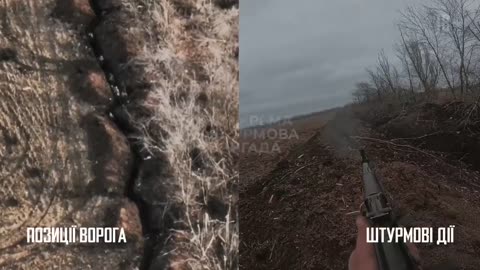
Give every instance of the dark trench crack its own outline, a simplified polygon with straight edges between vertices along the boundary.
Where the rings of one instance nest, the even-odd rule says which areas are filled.
[[[99,42],[95,34],[96,30],[99,25],[110,12],[103,10],[99,7],[98,0],[90,0],[90,4],[96,16],[93,20],[87,27],[87,36],[92,50],[98,63],[106,78],[113,96],[112,102],[106,112],[110,119],[118,128],[128,140],[133,158],[133,162],[132,171],[127,183],[125,192],[125,196],[135,203],[139,211],[144,240],[143,257],[140,269],[145,270],[149,269],[154,256],[154,248],[160,233],[149,225],[150,215],[149,205],[135,191],[135,184],[136,180],[139,176],[143,162],[147,157],[145,153],[141,151],[141,145],[135,135],[136,129],[129,116],[127,109],[127,105],[130,101],[126,90],[121,87],[117,79],[114,75],[114,68],[104,56],[102,46]]]

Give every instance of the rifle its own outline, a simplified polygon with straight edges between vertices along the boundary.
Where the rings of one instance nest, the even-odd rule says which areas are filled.
[[[372,227],[398,227],[390,205],[382,186],[371,167],[364,150],[360,150],[362,158],[364,193],[364,201],[366,208],[366,212],[365,214]],[[416,262],[410,254],[406,245],[404,242],[385,242],[383,243],[379,242],[374,244],[378,268],[380,270],[414,270],[418,269]]]

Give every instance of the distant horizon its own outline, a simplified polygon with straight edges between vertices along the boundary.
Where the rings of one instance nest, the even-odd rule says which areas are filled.
[[[368,79],[365,69],[375,65],[378,54],[382,49],[393,62],[395,59],[394,43],[400,39],[395,23],[400,16],[399,12],[409,4],[422,3],[418,0],[370,0],[367,5],[359,1],[349,0],[334,2],[321,2],[313,0],[292,1],[282,0],[266,0],[262,1],[246,0],[241,4],[240,27],[241,31],[240,46],[240,129],[256,125],[250,118],[271,119],[289,118],[319,112],[347,104],[353,101],[352,92],[356,82]]]
[[[241,122],[240,125],[240,130],[246,130],[252,128],[256,128],[267,127],[273,125],[280,124],[283,122],[295,121],[299,120],[319,114],[324,113],[338,109],[353,103],[351,102],[344,103],[346,104],[324,109],[317,111],[307,112],[302,114],[282,117],[277,118],[273,117],[267,118],[269,117],[260,118],[255,115],[250,115],[252,121],[250,125],[243,125],[243,127]],[[262,121],[261,123],[258,121]]]

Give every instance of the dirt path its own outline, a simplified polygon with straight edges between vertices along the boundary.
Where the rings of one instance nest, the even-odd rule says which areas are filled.
[[[339,138],[342,133],[337,131],[347,122],[334,120],[305,143],[296,147],[267,174],[250,182],[241,192],[240,210],[242,243],[240,248],[242,269],[346,269],[349,255],[353,248],[355,239],[354,212],[359,210],[362,198],[362,190],[360,161],[355,158],[356,150],[347,147],[340,151],[338,142],[327,134],[329,129],[337,130],[335,138]],[[468,184],[471,180],[478,183],[480,178],[477,172],[446,164],[441,160],[434,160],[426,154],[408,148],[369,142],[358,141],[359,145],[363,145],[376,165],[378,174],[382,179],[385,187],[394,201],[400,223],[407,227],[412,226],[444,227],[456,224],[455,243],[446,246],[428,245],[419,245],[426,269],[439,269],[440,265],[449,265],[455,269],[476,269],[480,262],[478,255],[480,251],[480,235],[478,227],[480,223],[480,194],[478,189]],[[387,141],[382,135],[361,126],[355,126],[356,134]]]

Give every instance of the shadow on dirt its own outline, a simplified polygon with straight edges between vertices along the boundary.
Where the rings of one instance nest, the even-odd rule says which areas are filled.
[[[89,189],[94,193],[102,193],[115,194],[121,196],[124,194],[132,171],[133,159],[127,139],[116,128],[112,122],[106,118],[99,116],[94,113],[90,113],[83,118],[81,125],[87,132],[89,152],[88,158],[92,163],[92,167],[95,177]]]

